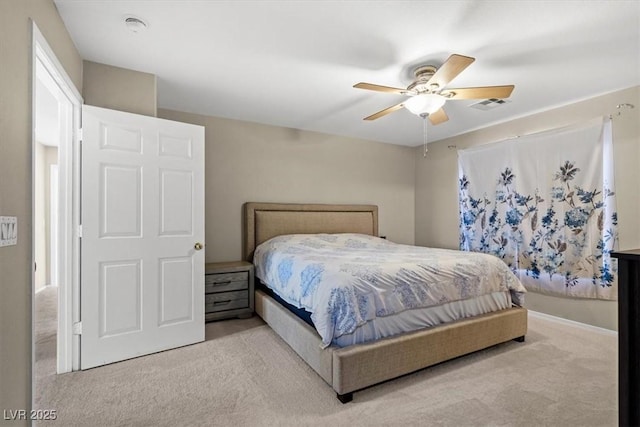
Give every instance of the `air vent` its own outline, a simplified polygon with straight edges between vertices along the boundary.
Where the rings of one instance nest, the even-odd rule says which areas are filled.
[[[487,99],[471,105],[470,104],[470,108],[474,108],[480,110],[486,111],[495,109],[508,103],[512,101],[504,99],[490,98],[492,99]]]

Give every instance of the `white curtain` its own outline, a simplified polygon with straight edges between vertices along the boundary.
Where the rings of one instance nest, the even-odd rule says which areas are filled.
[[[487,252],[502,258],[518,276],[527,289],[559,295],[585,298],[616,299],[617,263],[609,256],[617,243],[617,217],[614,192],[611,123],[609,118],[599,119],[583,124],[459,151],[459,180],[460,246],[462,250]]]

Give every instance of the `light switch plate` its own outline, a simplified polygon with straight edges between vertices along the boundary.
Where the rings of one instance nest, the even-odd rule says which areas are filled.
[[[17,234],[18,232],[17,217],[5,216],[0,216],[0,247],[8,246],[13,245],[17,245]]]

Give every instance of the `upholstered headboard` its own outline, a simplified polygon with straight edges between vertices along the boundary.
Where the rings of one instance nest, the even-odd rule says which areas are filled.
[[[243,215],[243,259],[251,261],[257,245],[275,236],[289,234],[338,233],[357,233],[378,236],[378,207],[374,205],[292,204],[248,202],[244,204]]]

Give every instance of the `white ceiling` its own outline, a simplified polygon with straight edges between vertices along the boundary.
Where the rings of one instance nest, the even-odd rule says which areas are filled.
[[[450,121],[428,129],[430,142],[597,95],[640,84],[640,1],[281,1],[142,1],[54,0],[78,50],[84,59],[158,75],[158,107],[411,146],[423,143],[422,120],[403,110],[369,123],[361,118],[401,101],[404,96],[353,89],[353,84],[362,81],[396,87],[408,86],[414,66],[423,64],[440,65],[453,52],[477,59],[447,87],[516,84],[509,103],[489,112],[467,108],[476,101],[448,101],[445,107]],[[137,34],[127,30],[123,19],[132,14],[148,22],[147,30]]]

